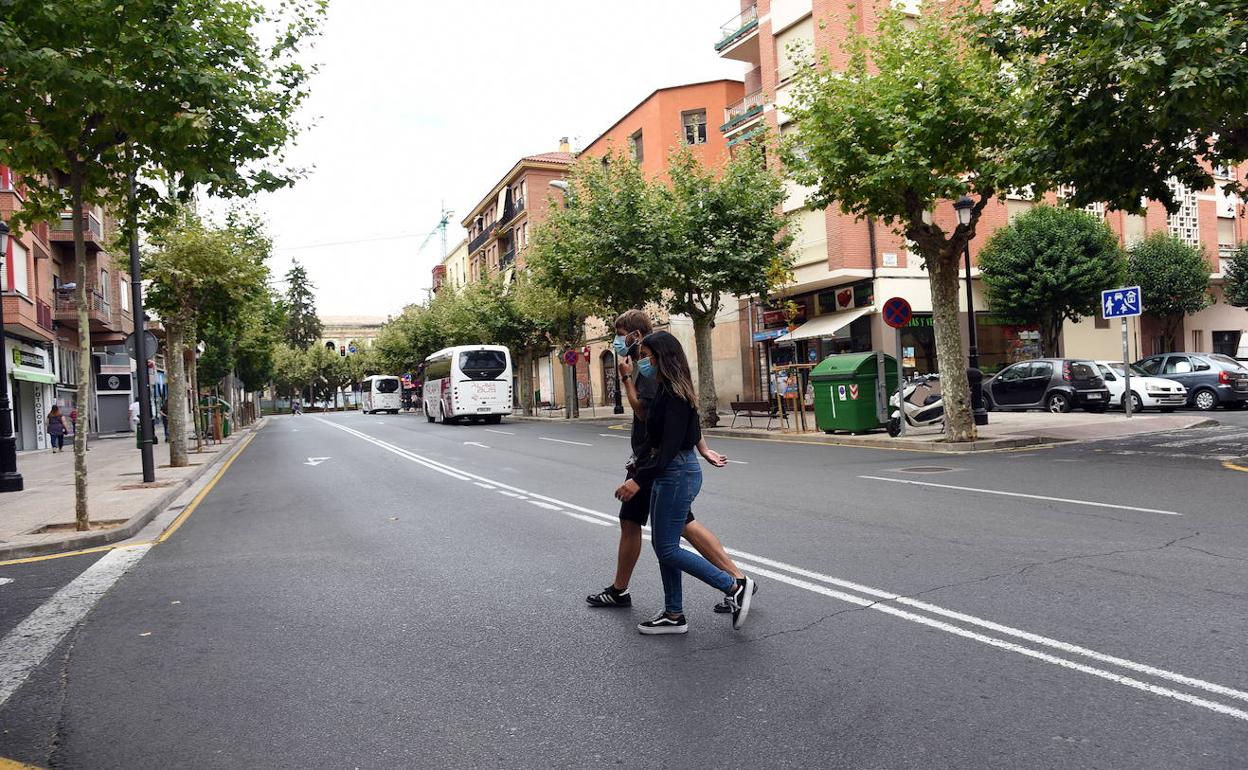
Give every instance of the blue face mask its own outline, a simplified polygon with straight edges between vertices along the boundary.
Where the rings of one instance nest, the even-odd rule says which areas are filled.
[[[640,359],[637,364],[639,375],[643,377],[652,378],[655,376],[655,367],[650,357]]]
[[[618,356],[622,357],[627,355],[629,348],[626,336],[622,335],[616,335],[612,343],[613,349]]]

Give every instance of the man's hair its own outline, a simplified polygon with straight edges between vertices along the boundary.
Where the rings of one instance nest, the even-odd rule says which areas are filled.
[[[652,327],[651,320],[647,313],[639,309],[630,309],[619,315],[615,321],[615,329],[623,329],[626,333],[639,332],[643,337],[652,333]]]

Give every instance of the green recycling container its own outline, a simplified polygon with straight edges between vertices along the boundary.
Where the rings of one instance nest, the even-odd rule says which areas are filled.
[[[877,408],[878,354],[873,352],[836,355],[828,357],[811,371],[810,379],[813,389],[816,427],[827,433],[841,431],[855,434],[885,427],[886,421],[881,421]],[[883,354],[885,373],[885,391],[882,395],[885,416],[889,412],[888,399],[897,389],[897,370],[895,358]]]

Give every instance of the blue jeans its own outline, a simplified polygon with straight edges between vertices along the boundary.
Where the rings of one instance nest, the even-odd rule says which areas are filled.
[[[54,449],[63,448],[64,436],[63,434],[49,434],[51,441],[51,448]]]
[[[716,567],[700,555],[682,548],[680,542],[691,506],[702,485],[702,472],[697,455],[693,450],[684,450],[679,453],[653,483],[650,501],[650,516],[652,531],[652,544],[658,560],[665,594],[665,611],[672,614],[683,613],[682,572],[689,574],[724,592],[731,590],[735,582],[730,574]]]

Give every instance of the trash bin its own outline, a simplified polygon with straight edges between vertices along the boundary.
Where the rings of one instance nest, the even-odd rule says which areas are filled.
[[[858,433],[886,427],[886,420],[879,419],[882,411],[887,419],[889,395],[897,389],[897,376],[896,359],[881,353],[869,352],[830,356],[812,370],[810,377],[814,392],[815,420],[817,428],[827,433],[838,431]],[[886,374],[884,390],[877,390],[879,357],[882,357]]]

